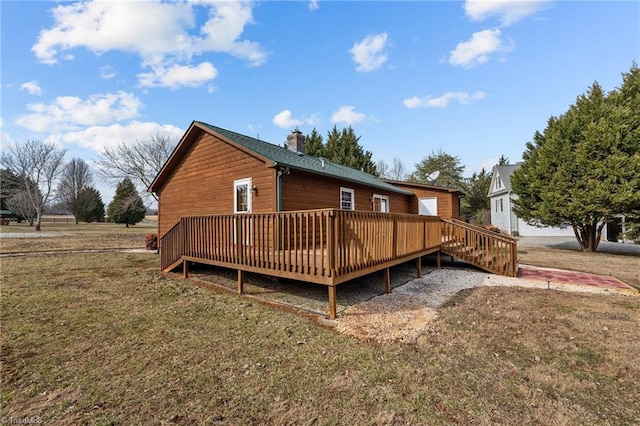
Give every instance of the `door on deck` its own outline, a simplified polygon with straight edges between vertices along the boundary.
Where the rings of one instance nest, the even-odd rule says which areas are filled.
[[[252,178],[246,178],[234,181],[234,214],[250,214],[252,211]],[[236,216],[234,223],[234,242],[238,243],[238,236],[241,235],[241,241],[246,245],[251,245],[251,227],[248,221],[240,216]]]

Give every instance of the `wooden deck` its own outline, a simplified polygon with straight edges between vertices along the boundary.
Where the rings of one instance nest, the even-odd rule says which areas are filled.
[[[352,279],[439,251],[441,242],[441,223],[438,217],[329,209],[291,212],[183,217],[179,222],[160,238],[161,256],[161,269],[166,272],[182,265],[184,273],[188,277],[188,261],[231,268],[239,270],[238,291],[243,292],[242,272],[251,272],[327,285],[329,289],[329,316],[335,319],[335,287],[339,284]],[[387,291],[389,284],[387,279],[384,286]]]
[[[384,289],[390,291],[389,267],[416,259],[417,276],[421,276],[421,257],[431,253],[438,253],[438,262],[441,250],[488,270],[510,276],[518,269],[515,263],[515,242],[493,233],[466,224],[444,221],[438,217],[374,212],[323,209],[318,210],[256,214],[219,215],[184,217],[160,238],[161,268],[165,273],[182,265],[185,278],[189,275],[188,265],[192,262],[231,268],[238,270],[238,292],[242,293],[244,288],[243,271],[327,285],[328,289],[329,317],[334,320],[336,313],[336,286],[349,280],[385,269]]]

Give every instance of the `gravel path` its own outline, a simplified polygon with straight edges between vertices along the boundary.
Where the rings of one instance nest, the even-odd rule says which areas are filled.
[[[611,289],[561,283],[548,283],[543,281],[499,276],[473,270],[453,268],[444,268],[439,270],[435,270],[419,279],[416,279],[394,289],[391,294],[385,294],[347,308],[340,317],[327,323],[334,326],[338,332],[361,339],[382,342],[413,342],[428,329],[433,320],[438,316],[437,310],[453,296],[461,290],[483,286],[512,286],[582,292],[610,294],[619,293],[637,297],[639,293],[631,291],[618,291]]]

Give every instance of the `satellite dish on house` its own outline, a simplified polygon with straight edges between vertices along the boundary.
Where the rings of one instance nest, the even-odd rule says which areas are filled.
[[[431,173],[425,178],[428,180],[432,182],[436,180],[439,176],[440,175],[440,171],[435,171]]]

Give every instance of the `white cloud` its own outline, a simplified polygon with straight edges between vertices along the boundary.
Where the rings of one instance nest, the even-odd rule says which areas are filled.
[[[403,103],[406,108],[413,109],[423,107],[435,107],[442,108],[447,106],[452,101],[457,101],[459,104],[464,105],[468,104],[471,100],[478,100],[482,99],[486,96],[484,92],[479,91],[472,94],[465,92],[447,92],[438,97],[428,96],[420,98],[416,96],[404,100]]]
[[[286,109],[277,114],[273,118],[273,123],[279,127],[284,128],[288,128],[300,125],[302,121],[298,119],[294,119],[290,110]]]
[[[152,67],[152,72],[138,74],[140,87],[166,87],[174,89],[182,86],[193,87],[198,87],[206,82],[214,79],[217,75],[217,71],[211,63],[207,62],[203,62],[196,66],[182,65],[173,65],[167,68],[161,65]]]
[[[513,43],[509,41],[506,42],[501,39],[501,31],[497,29],[492,30],[488,29],[474,33],[469,41],[459,43],[454,50],[450,52],[449,64],[459,66],[470,67],[486,63],[490,58],[492,54],[503,54],[513,50]]]
[[[159,134],[168,136],[171,139],[177,141],[182,137],[184,130],[172,125],[167,124],[163,125],[152,122],[145,122],[133,121],[125,125],[115,124],[107,126],[93,126],[77,131],[54,135],[50,138],[62,144],[74,144],[91,149],[97,152],[103,152],[105,147],[114,147],[122,142],[134,142],[138,140],[148,139]]]
[[[366,37],[360,42],[354,44],[353,48],[348,51],[352,54],[352,58],[356,65],[356,70],[360,72],[369,72],[379,68],[387,61],[388,57],[385,51],[388,39],[388,35],[386,32]]]
[[[105,80],[111,79],[113,78],[117,75],[115,71],[109,66],[103,66],[100,71],[100,77]]]
[[[4,120],[0,115],[0,147],[3,147],[3,149],[8,146],[14,143],[13,139],[8,132],[5,131]]]
[[[467,0],[464,5],[465,12],[468,18],[473,21],[481,21],[493,16],[497,17],[503,26],[508,26],[547,7],[551,4],[551,0]]]
[[[29,94],[34,95],[40,95],[42,94],[42,90],[37,81],[33,80],[33,81],[26,82],[21,85],[20,89],[22,90],[26,90]]]
[[[155,73],[154,67],[170,69],[175,66],[191,67],[190,63],[192,56],[211,52],[228,54],[246,61],[251,65],[260,65],[266,61],[267,54],[259,43],[241,39],[246,25],[252,23],[252,1],[216,1],[200,0],[177,2],[162,2],[156,1],[93,1],[58,5],[51,11],[55,22],[51,28],[42,30],[32,50],[37,58],[44,63],[55,63],[69,51],[79,48],[85,48],[98,54],[109,51],[116,50],[135,53],[140,56],[142,67],[152,67],[151,72],[139,74],[144,78]],[[208,14],[208,20],[201,26],[197,26],[196,15]],[[194,78],[186,78],[187,86],[201,80]],[[166,83],[177,84],[181,79],[168,78]],[[164,79],[155,79],[160,83]]]
[[[362,122],[366,119],[366,115],[362,113],[357,113],[354,106],[341,106],[337,111],[333,113],[332,118],[332,122],[337,123],[343,122],[349,125]]]
[[[141,101],[134,95],[120,91],[116,93],[99,94],[93,95],[85,100],[78,97],[68,96],[57,97],[54,101],[48,104],[42,103],[27,104],[27,108],[31,113],[17,117],[15,124],[36,133],[49,132],[56,132],[62,130],[74,130],[79,126],[88,126],[130,119],[137,117],[142,106]]]
[[[302,124],[315,125],[318,123],[319,119],[315,114],[301,118],[294,118],[292,113],[289,109],[285,109],[273,117],[273,123],[279,127],[284,128],[292,128],[298,126]]]
[[[310,0],[309,3],[309,10],[314,11],[312,10],[316,10],[320,7],[319,4],[319,0]]]

